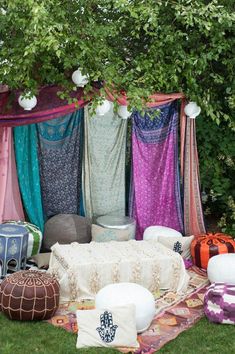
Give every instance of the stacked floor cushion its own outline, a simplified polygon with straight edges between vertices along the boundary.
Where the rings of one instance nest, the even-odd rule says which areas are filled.
[[[7,221],[6,224],[23,225],[28,231],[29,236],[28,241],[27,258],[28,258],[39,253],[41,248],[42,242],[42,233],[38,227],[28,222],[20,221]]]

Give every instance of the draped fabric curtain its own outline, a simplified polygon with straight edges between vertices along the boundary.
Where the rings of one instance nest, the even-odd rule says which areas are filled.
[[[126,143],[127,121],[122,119],[115,114],[112,107],[104,116],[91,116],[87,107],[85,109],[84,153],[83,164],[83,194],[85,214],[90,218],[95,217],[113,212],[118,215],[125,215],[125,157]]]
[[[161,225],[173,228],[179,231],[183,231],[183,221],[181,204],[180,185],[178,162],[178,115],[177,102],[175,101],[150,109],[146,111],[144,117],[138,112],[133,113],[132,142],[132,181],[129,210],[129,214],[135,218],[137,223],[137,230],[136,239],[142,239],[145,228],[152,225]]]
[[[39,171],[38,152],[37,153],[38,144],[37,133],[35,124],[25,126],[21,126],[14,128],[14,134],[15,150],[17,169],[20,188],[21,193],[25,209],[29,218],[30,222],[36,225],[43,231],[44,223],[42,203],[40,181]]]
[[[201,198],[200,187],[199,166],[196,137],[196,123],[194,119],[183,117],[181,128],[182,144],[182,164],[183,189],[184,199],[184,227],[186,235],[195,235],[207,232],[206,231],[205,228]]]
[[[24,220],[24,214],[21,199],[16,171],[15,157],[14,150],[12,132],[11,128],[4,127],[0,129],[0,223],[4,221],[11,220]]]
[[[54,215],[62,213],[67,214],[79,214],[80,210],[81,176],[81,152],[80,150],[81,124],[83,117],[83,108],[71,114],[66,115],[46,122],[38,123],[37,128],[39,143],[39,150],[38,148],[39,158],[40,173],[42,196],[45,219]]]

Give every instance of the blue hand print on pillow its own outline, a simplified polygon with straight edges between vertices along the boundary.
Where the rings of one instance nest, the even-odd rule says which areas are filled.
[[[110,343],[114,340],[116,332],[116,331],[118,327],[117,325],[113,325],[113,321],[112,314],[111,312],[105,311],[104,313],[100,315],[100,324],[101,326],[96,328],[96,329],[98,332],[102,341],[106,343]]]

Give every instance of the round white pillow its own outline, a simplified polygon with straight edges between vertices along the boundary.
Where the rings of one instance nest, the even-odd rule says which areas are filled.
[[[155,307],[155,301],[153,296],[151,292],[147,289],[135,283],[122,282],[124,283],[120,283],[110,284],[101,289],[97,294],[95,300],[95,307],[99,309],[112,309],[110,308],[130,304],[134,304],[136,308],[136,324],[137,332],[140,333],[146,330],[150,325],[156,312]]]
[[[168,227],[163,226],[159,226],[155,225],[157,226],[151,226],[145,229],[143,236],[143,240],[155,240],[157,241],[159,236],[174,237],[182,237],[182,234],[178,231]]]
[[[211,283],[226,283],[231,285],[235,285],[235,253],[228,253],[224,254],[220,254],[213,257],[209,259],[207,271],[208,275],[208,279],[209,279]]]

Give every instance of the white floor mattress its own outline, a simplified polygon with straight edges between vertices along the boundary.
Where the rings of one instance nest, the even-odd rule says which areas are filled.
[[[88,244],[83,244],[73,243],[69,245],[61,245],[57,243],[52,247],[52,251],[49,268],[49,272],[55,275],[59,281],[60,285],[60,302],[71,301],[78,301],[82,299],[92,299],[99,290],[108,284],[119,282],[134,282],[139,284],[154,292],[160,289],[168,289],[174,291],[181,292],[185,290],[188,284],[189,277],[185,269],[183,260],[181,256],[155,241],[141,241],[129,240],[131,241],[119,242],[113,241],[101,243],[92,242]]]

